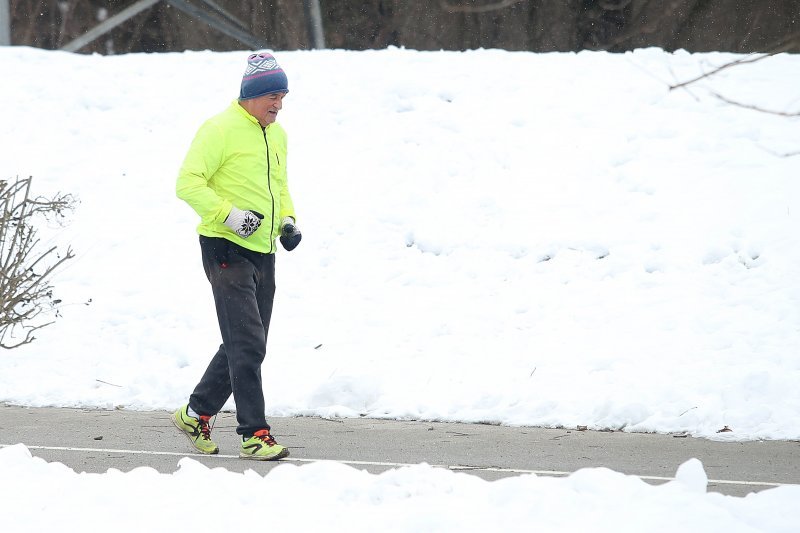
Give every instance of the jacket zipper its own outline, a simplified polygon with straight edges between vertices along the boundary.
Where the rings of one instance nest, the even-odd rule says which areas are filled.
[[[267,173],[267,183],[272,203],[272,212],[270,220],[270,253],[273,253],[274,237],[274,213],[275,205],[274,196],[271,187],[270,173],[271,167],[269,157],[269,147],[266,132],[266,128],[262,127],[263,138],[264,138],[266,149]]]

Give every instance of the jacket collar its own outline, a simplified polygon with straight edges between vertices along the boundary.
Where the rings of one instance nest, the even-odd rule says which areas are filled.
[[[244,109],[239,103],[238,99],[234,99],[232,102],[231,107],[235,108],[236,112],[251,122],[255,124],[261,128],[261,126],[257,118],[253,116]]]

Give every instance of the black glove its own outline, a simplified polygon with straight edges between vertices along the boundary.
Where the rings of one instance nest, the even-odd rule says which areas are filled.
[[[239,236],[245,239],[252,235],[260,226],[264,216],[256,211],[244,211],[233,206],[227,218],[225,219],[224,224],[233,230]]]
[[[302,236],[300,231],[292,217],[284,217],[281,224],[281,235],[279,239],[282,245],[287,251],[291,251],[297,247],[301,240]]]

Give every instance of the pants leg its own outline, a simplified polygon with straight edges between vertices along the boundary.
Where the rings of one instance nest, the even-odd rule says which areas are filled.
[[[274,255],[251,252],[223,239],[200,237],[204,268],[212,288],[219,325],[223,341],[190,398],[190,405],[195,412],[209,415],[218,413],[232,393],[236,407],[239,434],[251,434],[260,429],[269,428],[265,418],[265,406],[260,369],[266,354],[266,344],[275,290]]]

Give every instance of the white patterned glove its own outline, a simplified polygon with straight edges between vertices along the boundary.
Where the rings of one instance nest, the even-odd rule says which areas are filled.
[[[232,206],[231,210],[227,218],[225,219],[224,224],[230,228],[239,236],[245,239],[251,236],[260,226],[264,216],[256,211],[244,211]]]

